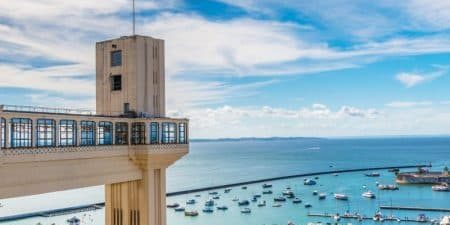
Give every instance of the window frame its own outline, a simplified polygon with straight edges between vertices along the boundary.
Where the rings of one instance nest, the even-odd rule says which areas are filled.
[[[134,122],[132,123],[131,138],[131,143],[134,145],[144,145],[145,143],[146,138],[145,137],[146,131],[145,133],[146,125],[144,122]]]
[[[185,144],[187,143],[186,128],[187,127],[186,123],[179,123],[178,126],[178,140],[180,144]]]
[[[128,129],[128,123],[126,122],[116,122],[115,125],[115,145],[128,145],[129,141]]]
[[[159,143],[159,123],[157,122],[151,122],[150,125],[150,144],[155,144]]]
[[[111,75],[110,80],[111,78],[111,91],[121,91],[122,89],[122,75],[120,74],[116,74],[118,75]],[[118,79],[119,81],[119,85],[116,84],[116,80],[117,76],[119,79]]]
[[[162,143],[165,144],[175,144],[177,140],[176,134],[177,130],[177,124],[173,122],[166,122],[162,123]]]
[[[122,50],[115,50],[110,52],[110,66],[113,67],[122,66]],[[118,59],[114,57],[117,56],[114,54],[119,54],[120,58],[116,61],[114,61]]]
[[[95,146],[96,144],[96,122],[94,121],[89,121],[84,120],[80,121],[80,146]]]
[[[6,123],[6,119],[2,117],[0,119],[0,127],[1,131],[0,142],[0,147],[2,148],[6,148],[6,127],[7,127]]]
[[[31,119],[27,118],[11,118],[10,123],[11,121],[11,133],[10,138],[11,148],[28,148],[33,147],[33,123]]]
[[[64,119],[59,121],[59,146],[63,147],[67,147],[76,146],[77,144],[77,121],[75,120],[68,120]]]
[[[35,127],[36,132],[36,136],[35,141],[36,147],[52,147],[56,146],[56,124],[55,120],[51,119],[42,118],[36,120],[36,129]]]
[[[98,124],[97,130],[98,140],[98,145],[112,145],[113,143],[113,131],[114,127],[112,122],[106,121],[100,121]],[[109,137],[104,135],[108,135],[109,133]],[[107,130],[109,127],[109,131]]]

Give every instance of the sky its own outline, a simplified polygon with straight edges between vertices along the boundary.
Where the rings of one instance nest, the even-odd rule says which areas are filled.
[[[278,1],[272,0],[136,0],[138,34],[164,39],[166,46],[166,96],[168,116],[190,118],[190,138],[299,136],[318,137],[414,135],[448,135],[450,131],[450,1],[418,0],[377,0],[317,0],[313,1],[293,0]],[[132,34],[131,0],[16,0],[0,2],[0,104],[27,105],[95,109],[95,42]]]

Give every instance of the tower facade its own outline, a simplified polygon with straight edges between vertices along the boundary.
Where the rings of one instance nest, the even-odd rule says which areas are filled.
[[[165,117],[165,97],[164,44],[164,40],[144,36],[134,35],[96,43],[96,108],[97,114],[112,116],[129,115],[144,115],[154,117]]]

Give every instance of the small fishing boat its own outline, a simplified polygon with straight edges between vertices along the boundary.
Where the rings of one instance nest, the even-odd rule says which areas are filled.
[[[274,207],[280,207],[283,206],[279,203],[275,203],[271,206]]]
[[[440,185],[433,185],[432,188],[433,191],[446,192],[450,191],[450,188],[448,184],[446,183],[444,183]]]
[[[277,197],[275,197],[274,200],[276,202],[282,202],[286,201],[286,198],[285,198],[281,196]]]
[[[317,182],[313,180],[309,179],[307,179],[304,181],[304,185],[316,185]]]
[[[295,198],[295,195],[293,194],[288,195],[284,196],[289,199]]]
[[[266,183],[261,186],[264,188],[271,188],[272,186],[272,184],[268,184]]]
[[[374,172],[370,173],[366,173],[365,176],[370,177],[379,177],[380,175],[380,173]]]
[[[70,225],[79,225],[80,223],[80,219],[74,216],[75,217],[73,217],[69,219],[67,219],[67,223]]]
[[[317,175],[314,179],[318,180],[319,178]]]
[[[399,190],[398,186],[394,185],[386,185],[378,184],[378,189],[381,190]]]
[[[303,206],[306,208],[311,208],[313,206],[311,204],[307,203]]]
[[[224,193],[228,193],[233,189],[229,188],[225,188],[227,189],[224,189]]]
[[[258,200],[258,198],[253,197],[251,201],[253,202],[257,202]]]
[[[197,197],[197,198],[202,196],[200,194],[196,194],[195,197]]]
[[[174,211],[179,212],[184,212],[185,210],[185,208],[183,207],[178,207],[174,209]]]
[[[188,216],[193,217],[198,216],[199,212],[198,214],[198,211],[194,211],[196,210],[192,211],[185,211],[185,216]]]
[[[222,206],[218,206],[217,208],[218,210],[222,210],[223,211],[228,210],[228,207],[224,205]]]
[[[265,190],[261,193],[266,194],[271,194],[274,193],[270,190]]]
[[[321,193],[318,195],[318,199],[321,200],[327,199],[326,198],[326,194],[325,193]]]
[[[289,190],[284,190],[282,193],[282,195],[286,196],[290,195],[294,195],[293,191]]]
[[[204,205],[208,207],[213,206],[214,206],[215,203],[214,200],[210,199],[206,201]]]
[[[393,169],[388,169],[388,172],[392,172],[397,173],[401,170],[398,168],[391,168]]]
[[[247,188],[247,186],[242,186],[241,189],[246,190]]]
[[[318,191],[316,190],[314,190],[313,193],[314,196],[318,195]]]
[[[210,213],[214,212],[214,209],[211,207],[207,207],[202,210],[204,213]]]
[[[196,203],[196,200],[194,199],[190,199],[186,201],[186,205],[187,204],[191,205]]]
[[[368,192],[365,192],[361,195],[366,198],[375,199],[376,197],[374,193],[370,191],[366,191]]]
[[[219,193],[216,191],[212,191],[214,192],[209,192],[209,195],[217,195]]]
[[[218,195],[216,195],[212,197],[214,198],[212,199],[216,200],[220,199],[220,196]]]
[[[249,208],[245,208],[241,210],[241,213],[246,214],[247,214],[251,213],[251,209]]]
[[[344,195],[346,194],[335,193],[334,196],[335,199],[340,200],[345,200],[343,201],[348,200],[348,196]]]
[[[258,207],[262,207],[266,206],[266,201],[261,201],[260,202],[259,201],[257,205]]]
[[[245,206],[250,204],[251,203],[247,200],[241,200],[243,201],[239,201],[238,204],[240,206]]]
[[[303,203],[302,202],[302,200],[298,198],[294,198],[292,202],[295,204]]]
[[[253,198],[258,198],[262,197],[261,194],[255,194],[254,193]]]
[[[176,208],[180,206],[178,203],[171,203],[173,204],[169,204],[168,203],[167,208]]]
[[[334,173],[333,176],[338,176],[338,173]]]

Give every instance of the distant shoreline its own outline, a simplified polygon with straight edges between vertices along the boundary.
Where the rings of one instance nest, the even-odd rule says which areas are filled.
[[[450,138],[450,135],[447,134],[443,135],[400,135],[378,136],[352,136],[330,137],[252,137],[230,138],[196,138],[190,139],[190,142],[229,142],[250,141],[266,141],[289,140],[323,140],[336,139],[334,140],[343,139],[389,139],[412,138]]]

